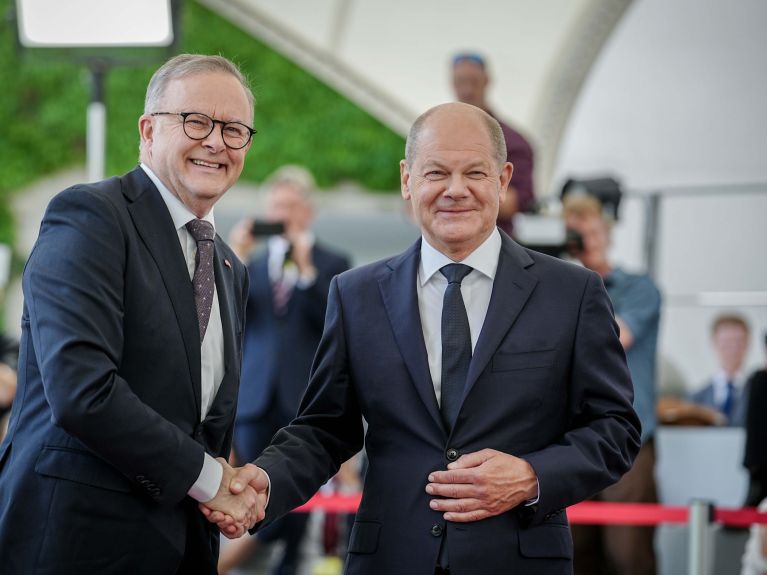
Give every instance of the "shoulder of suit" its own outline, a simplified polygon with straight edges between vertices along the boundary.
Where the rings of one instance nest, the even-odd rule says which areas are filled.
[[[49,203],[48,211],[54,211],[58,209],[70,209],[76,206],[81,206],[92,213],[107,210],[117,213],[125,204],[121,191],[122,185],[119,177],[115,177],[93,183],[83,183],[74,185],[56,194]]]

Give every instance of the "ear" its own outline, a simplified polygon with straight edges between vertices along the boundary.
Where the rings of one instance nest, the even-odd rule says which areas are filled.
[[[406,160],[400,160],[400,169],[401,191],[402,197],[406,200],[410,200],[411,196],[410,189],[409,185],[410,175]]]
[[[499,177],[500,183],[500,200],[503,201],[506,195],[509,183],[511,179],[513,171],[513,166],[510,162],[506,162],[503,166],[500,173]]]
[[[140,138],[142,146],[150,146],[153,139],[153,120],[151,116],[144,114],[139,118],[138,123]]]

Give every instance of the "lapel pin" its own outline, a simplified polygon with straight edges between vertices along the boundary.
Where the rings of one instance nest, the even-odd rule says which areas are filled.
[[[226,267],[230,268],[232,267],[230,261],[228,259],[224,259],[224,263]]]

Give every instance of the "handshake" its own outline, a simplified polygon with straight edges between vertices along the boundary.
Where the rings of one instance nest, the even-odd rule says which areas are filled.
[[[222,480],[217,494],[212,500],[199,504],[200,510],[211,523],[215,523],[223,535],[231,539],[239,538],[264,518],[268,494],[269,483],[266,474],[252,463],[236,469],[231,467],[224,458],[216,458],[224,470]]]

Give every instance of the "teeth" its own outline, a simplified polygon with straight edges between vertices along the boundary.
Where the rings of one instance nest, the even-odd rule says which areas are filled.
[[[196,165],[213,168],[219,168],[221,164],[214,163],[210,163],[199,160],[193,159],[192,162],[196,164]]]

